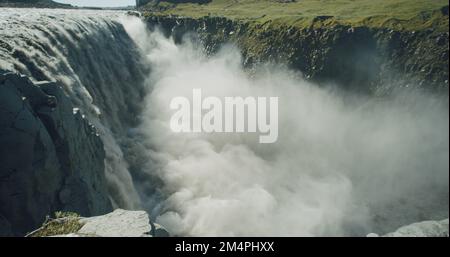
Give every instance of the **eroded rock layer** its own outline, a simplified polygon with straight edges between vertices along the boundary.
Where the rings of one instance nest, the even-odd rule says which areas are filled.
[[[94,127],[83,117],[79,111],[74,111],[70,100],[56,82],[45,82],[33,83],[27,77],[14,73],[1,70],[0,78],[0,214],[1,220],[0,235],[21,235],[40,225],[47,215],[57,210],[75,211],[85,215],[96,215],[105,213],[112,210],[112,206],[108,196],[104,169],[104,162],[105,154],[102,142]]]

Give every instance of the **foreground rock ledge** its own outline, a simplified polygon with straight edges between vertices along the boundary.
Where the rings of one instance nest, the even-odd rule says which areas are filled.
[[[75,220],[79,223],[81,228],[77,231],[70,231],[67,234],[49,235],[55,237],[170,237],[169,233],[160,225],[152,223],[146,211],[129,211],[121,209],[116,209],[115,211],[105,215],[87,218],[79,217],[74,217],[67,219],[56,220],[62,225],[65,223],[73,222]],[[44,230],[48,228],[44,226],[28,235],[29,236],[36,236]]]

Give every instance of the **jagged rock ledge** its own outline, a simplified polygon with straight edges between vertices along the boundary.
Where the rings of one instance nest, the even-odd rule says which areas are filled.
[[[62,237],[170,237],[169,233],[161,226],[152,222],[151,221],[149,215],[144,211],[129,211],[121,209],[116,209],[115,211],[105,215],[87,218],[72,216],[68,216],[46,222],[42,227],[28,235],[31,237],[47,236]],[[61,233],[57,233],[60,231],[64,231]]]
[[[425,221],[411,224],[400,228],[393,232],[383,235],[383,237],[449,237],[449,218],[441,221]],[[368,237],[377,237],[379,236],[373,233],[368,235]]]

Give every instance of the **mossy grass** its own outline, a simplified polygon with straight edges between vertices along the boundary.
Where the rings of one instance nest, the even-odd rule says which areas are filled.
[[[63,212],[59,211],[54,213],[54,218],[48,217],[42,226],[38,229],[28,234],[27,237],[46,237],[60,235],[64,235],[78,232],[83,225],[79,222],[81,217],[77,214],[72,212]]]
[[[438,31],[449,31],[448,17],[442,13],[442,8],[448,7],[448,0],[442,0],[327,0],[297,0],[293,2],[286,2],[275,0],[213,0],[207,4],[184,3],[180,4],[170,4],[163,1],[159,4],[162,8],[152,8],[150,3],[144,15],[172,15],[195,18],[206,17],[222,17],[259,24],[270,23],[300,27],[344,25],[355,26],[363,26],[377,28],[389,28],[397,30],[418,30],[432,28]]]

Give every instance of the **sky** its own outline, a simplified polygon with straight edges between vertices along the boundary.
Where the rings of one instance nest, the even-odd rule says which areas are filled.
[[[120,7],[132,5],[135,5],[136,1],[134,0],[54,0],[55,2],[66,3],[71,4],[75,6],[81,6],[100,7]]]

